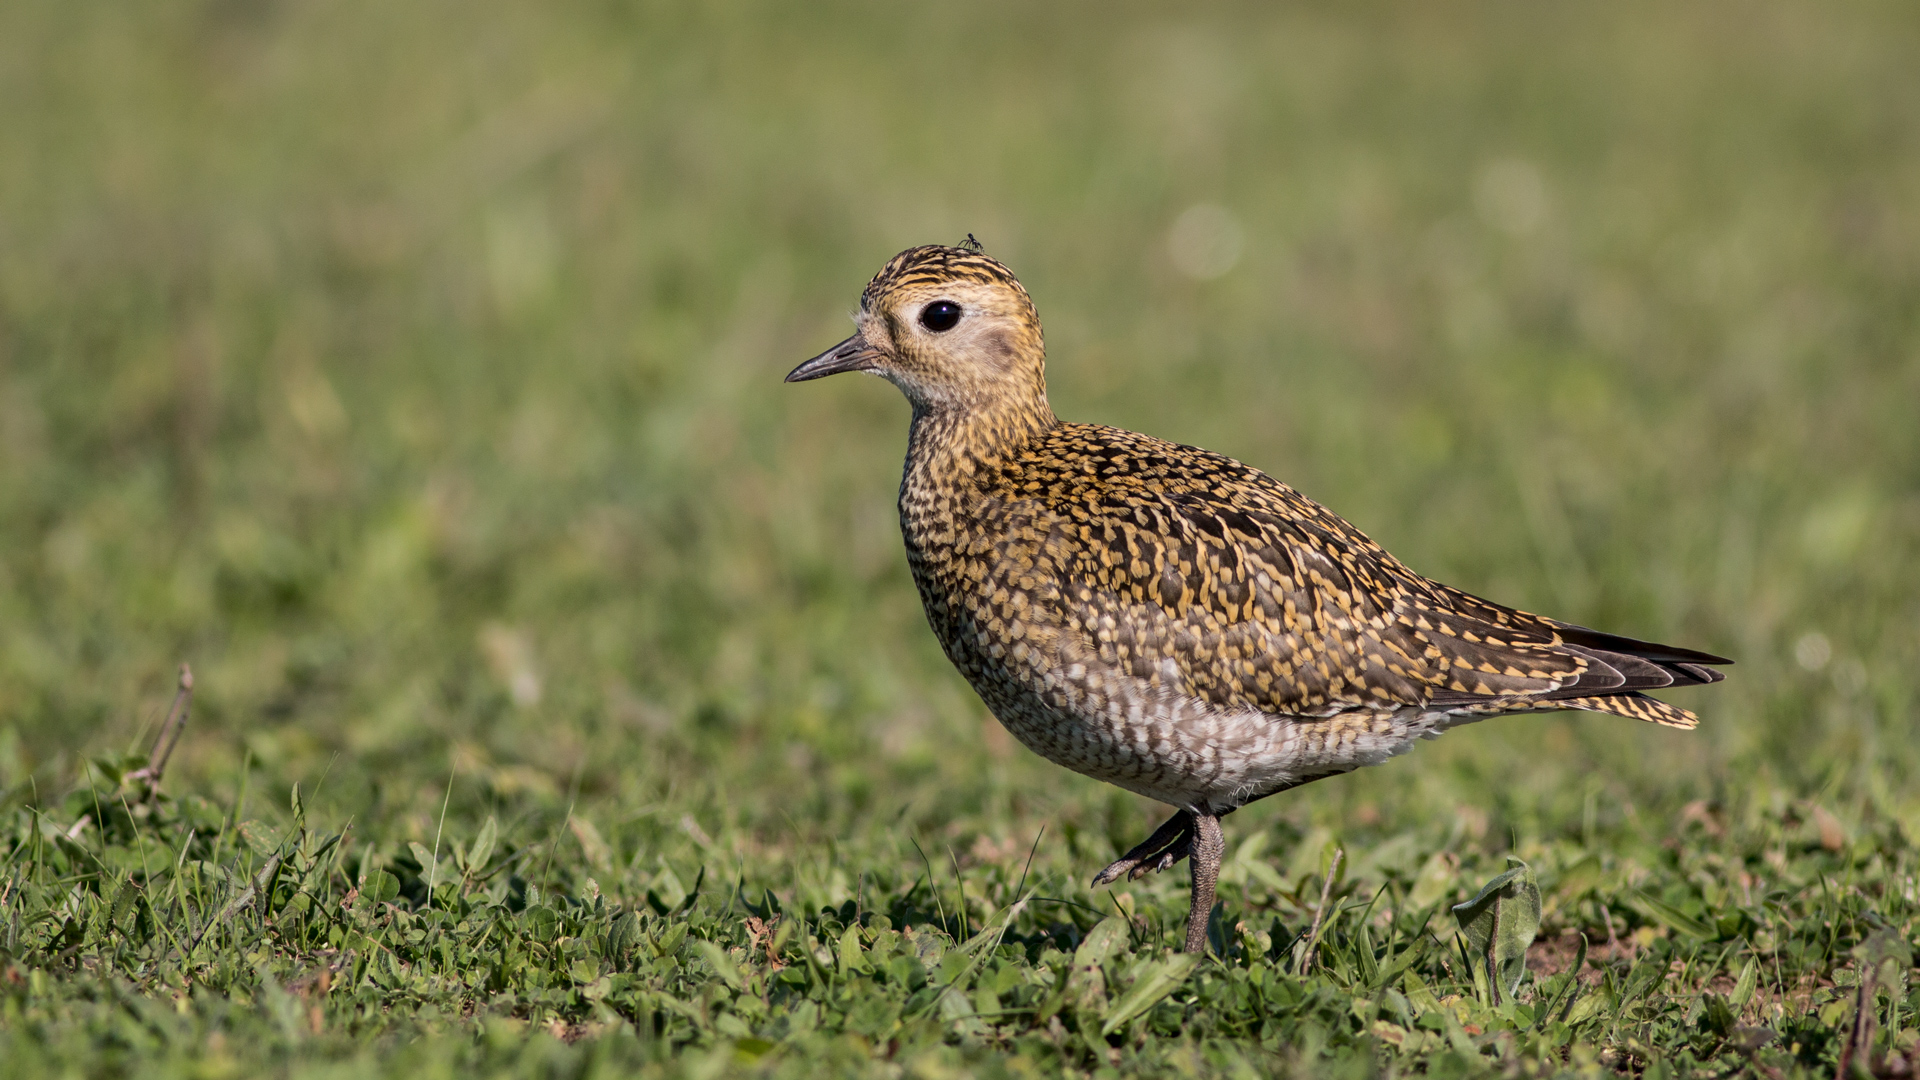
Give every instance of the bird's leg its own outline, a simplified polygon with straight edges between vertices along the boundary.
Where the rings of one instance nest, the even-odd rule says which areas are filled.
[[[1189,846],[1191,855],[1192,895],[1184,951],[1188,953],[1204,954],[1207,946],[1208,929],[1224,847],[1224,840],[1217,815],[1196,812],[1192,816]]]
[[[1149,872],[1168,868],[1192,852],[1194,815],[1187,811],[1180,811],[1159,826],[1148,839],[1137,845],[1095,877],[1092,883],[1094,887],[1109,884],[1125,876],[1137,878]],[[1213,829],[1218,836],[1217,821]]]

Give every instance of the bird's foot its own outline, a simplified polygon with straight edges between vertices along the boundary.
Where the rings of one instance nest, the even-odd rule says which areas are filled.
[[[1112,883],[1124,876],[1131,880],[1152,872],[1166,870],[1192,854],[1194,838],[1194,820],[1191,812],[1181,811],[1159,826],[1151,836],[1104,869],[1092,881],[1094,887]]]

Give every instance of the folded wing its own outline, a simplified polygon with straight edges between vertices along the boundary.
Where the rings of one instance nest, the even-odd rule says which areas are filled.
[[[1324,716],[1359,708],[1417,706],[1486,713],[1570,708],[1608,711],[1675,726],[1694,726],[1693,715],[1641,695],[1642,691],[1720,681],[1719,656],[1600,632],[1508,608],[1418,576],[1344,520],[1260,472],[1208,452],[1160,443],[1171,451],[1158,461],[1121,458],[1126,467],[1055,478],[1044,514],[1055,523],[1037,563],[1057,576],[1069,634],[1080,639],[1105,668],[1164,683],[1225,708],[1251,708],[1282,716]],[[1145,437],[1119,431],[1137,456]]]

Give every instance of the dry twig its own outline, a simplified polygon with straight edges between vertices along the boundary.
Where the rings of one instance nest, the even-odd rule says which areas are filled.
[[[1330,863],[1324,879],[1322,892],[1310,930],[1301,964],[1300,974],[1303,976],[1310,973],[1315,958],[1318,940],[1321,932],[1330,897],[1333,882],[1337,876],[1344,857],[1344,849],[1337,848]]]
[[[129,781],[142,780],[146,781],[148,797],[157,793],[167,764],[190,712],[193,689],[193,678],[189,664],[181,663],[176,697],[155,740],[146,766],[127,775]]]
[[[1853,1059],[1857,1056],[1868,1072],[1875,1072],[1872,1050],[1876,1021],[1874,1003],[1877,969],[1871,962],[1862,963],[1853,1020],[1846,1040],[1842,1045],[1835,1080],[1846,1080],[1852,1073]]]

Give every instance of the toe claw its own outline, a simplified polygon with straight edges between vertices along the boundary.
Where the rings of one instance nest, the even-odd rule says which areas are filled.
[[[1183,811],[1161,825],[1154,834],[1096,875],[1092,882],[1093,888],[1110,884],[1124,877],[1135,881],[1148,873],[1169,868],[1192,851],[1192,818]]]

